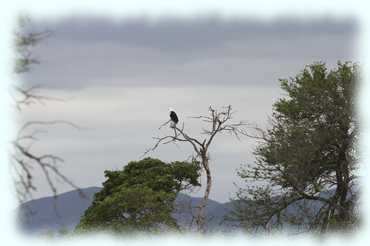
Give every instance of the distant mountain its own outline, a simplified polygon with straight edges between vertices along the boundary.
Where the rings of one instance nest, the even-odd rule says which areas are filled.
[[[89,207],[93,200],[94,196],[101,188],[97,187],[89,187],[82,190],[85,195],[84,199],[79,194],[77,190],[59,194],[56,200],[53,196],[33,200],[26,203],[20,208],[18,214],[20,227],[24,230],[28,232],[57,231],[64,229],[68,230],[72,230],[78,223],[85,210]],[[213,200],[209,200],[205,211],[208,218],[206,225],[207,231],[231,231],[237,224],[225,221],[224,217],[230,213],[232,209],[232,203],[220,203]],[[201,198],[193,197],[180,193],[176,199],[176,210],[172,215],[177,221],[180,227],[192,230],[196,228],[195,222],[191,213],[196,214],[195,208],[190,209],[198,204]]]
[[[18,209],[18,214],[20,227],[28,232],[41,232],[46,231],[73,230],[78,223],[85,210],[89,207],[93,200],[94,196],[101,188],[97,187],[89,187],[82,190],[85,196],[84,198],[79,195],[78,191],[72,191],[60,194],[56,199],[53,197],[47,197],[33,200],[26,203]],[[221,231],[226,232],[239,229],[239,223],[224,219],[229,216],[232,210],[234,205],[237,201],[222,203],[209,199],[205,212],[207,220],[205,226],[206,231],[211,232]],[[191,214],[195,215],[196,211],[195,207],[199,204],[201,198],[197,197],[192,197],[188,195],[180,193],[176,199],[176,208],[172,215],[176,220],[181,229],[196,230],[196,226],[194,218]],[[300,208],[305,202],[312,212],[316,212],[321,208],[322,203],[318,201],[309,201],[303,200],[287,207],[287,213],[294,215],[300,213]],[[283,230],[289,232],[298,232],[304,229],[304,227],[297,227],[284,223]],[[334,189],[321,193],[321,197],[329,197],[334,193]]]
[[[205,227],[206,231],[211,232],[219,231],[226,232],[233,230],[238,227],[238,223],[225,220],[225,219],[231,212],[234,206],[229,202],[225,203],[221,203],[210,199],[207,204],[205,211],[206,219]],[[180,227],[192,230],[192,229],[196,229],[196,225],[194,219],[192,215],[196,215],[196,207],[202,199],[198,197],[193,197],[180,193],[176,199],[175,203],[177,208],[173,215],[177,222]],[[192,207],[194,209],[189,209]]]
[[[78,190],[71,191],[58,195],[56,200],[53,196],[33,200],[25,203],[19,210],[18,217],[21,228],[27,231],[32,232],[46,231],[47,230],[56,231],[62,229],[70,230],[78,223],[85,210],[90,206],[94,197],[94,194],[98,192],[101,188],[97,187],[89,187],[82,190],[85,196],[84,198],[80,196]]]

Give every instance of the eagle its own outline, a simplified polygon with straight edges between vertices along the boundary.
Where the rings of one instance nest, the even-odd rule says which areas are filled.
[[[176,124],[177,124],[179,120],[177,115],[175,111],[171,108],[169,108],[170,118],[170,127],[173,128],[175,136],[175,138],[177,137]]]
[[[170,117],[171,125],[169,125],[173,128],[175,128],[177,123],[178,123],[179,120],[177,115],[175,111],[171,108],[169,108]]]

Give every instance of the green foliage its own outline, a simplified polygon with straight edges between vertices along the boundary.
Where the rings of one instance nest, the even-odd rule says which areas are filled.
[[[297,224],[301,222],[306,218],[310,218],[307,223],[309,228],[319,228],[323,230],[332,225],[333,218],[338,217],[336,225],[331,226],[346,227],[352,216],[354,194],[350,194],[354,178],[353,171],[356,165],[356,157],[354,147],[357,125],[354,112],[354,95],[357,78],[357,67],[350,63],[339,63],[336,69],[328,70],[324,63],[317,63],[308,66],[299,74],[293,78],[280,80],[282,89],[288,94],[276,102],[273,107],[272,127],[260,136],[262,142],[255,150],[256,164],[241,169],[239,175],[247,182],[247,188],[239,191],[238,198],[249,202],[247,208],[238,208],[236,212],[238,218],[249,225],[255,221],[254,225],[266,227],[287,222]],[[304,208],[305,213],[299,213],[293,216],[286,213],[286,208],[294,206],[299,211],[298,206],[308,200],[315,200],[322,203],[322,210],[316,209]],[[251,206],[250,199],[259,197],[259,208]],[[245,214],[258,210],[259,215],[256,219]],[[329,194],[333,190],[334,195],[324,198],[323,193]],[[249,185],[258,181],[262,181],[260,185],[255,186]],[[309,207],[313,203],[307,203]]]
[[[176,223],[171,214],[174,208],[174,203],[176,196],[180,191],[191,187],[200,185],[198,181],[199,175],[199,166],[197,162],[190,163],[177,161],[170,163],[165,163],[157,159],[146,158],[140,161],[133,161],[129,163],[120,171],[105,171],[105,176],[107,179],[103,184],[103,189],[95,195],[93,203],[86,211],[77,227],[77,231],[94,229],[120,231],[134,231],[138,230],[153,231],[160,230],[164,228],[177,228]]]

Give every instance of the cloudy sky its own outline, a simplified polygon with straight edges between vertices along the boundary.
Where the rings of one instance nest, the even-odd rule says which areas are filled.
[[[63,101],[51,101],[44,105],[36,105],[23,111],[24,120],[34,119],[49,120],[67,120],[82,126],[83,130],[76,130],[67,126],[47,127],[48,133],[40,135],[41,140],[33,146],[34,150],[41,153],[49,152],[61,156],[66,161],[58,167],[80,187],[100,186],[104,179],[103,170],[121,169],[128,161],[141,159],[145,150],[153,145],[153,136],[161,136],[171,131],[167,127],[159,131],[158,127],[168,119],[168,107],[174,108],[190,134],[200,137],[202,124],[188,116],[205,114],[209,105],[215,106],[232,105],[236,112],[233,118],[265,126],[274,100],[282,96],[277,79],[293,76],[303,69],[306,64],[321,60],[333,68],[338,60],[352,60],[355,37],[355,24],[350,21],[322,19],[308,22],[288,19],[267,23],[250,20],[223,21],[216,18],[208,18],[188,20],[168,19],[156,22],[149,22],[142,19],[114,22],[104,19],[73,19],[55,22],[32,23],[35,30],[51,29],[53,34],[37,46],[34,51],[41,63],[22,77],[25,86],[41,84],[46,95],[67,99]],[[214,180],[211,198],[220,201],[226,201],[236,193],[236,185],[242,185],[235,172],[242,164],[253,163],[254,159],[252,152],[256,142],[246,138],[239,141],[227,135],[217,138],[210,150],[211,163]],[[185,160],[191,153],[189,146],[164,145],[149,155],[166,161]],[[51,195],[46,183],[41,180],[37,181],[38,190],[34,197]],[[64,191],[72,189],[58,181],[59,190]],[[200,195],[201,189],[192,195]]]

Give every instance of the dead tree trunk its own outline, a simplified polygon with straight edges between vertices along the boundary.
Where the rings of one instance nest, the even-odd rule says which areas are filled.
[[[198,212],[196,221],[198,230],[199,232],[203,233],[205,232],[204,228],[206,216],[205,211],[209,198],[210,193],[212,184],[212,177],[211,172],[209,167],[208,156],[206,155],[202,157],[202,161],[201,162],[202,166],[205,171],[206,175],[206,188],[203,197],[198,206]]]
[[[210,106],[209,109],[209,115],[192,117],[192,118],[199,119],[207,124],[209,129],[203,128],[202,134],[209,136],[201,140],[189,136],[184,130],[184,123],[180,129],[176,126],[173,127],[175,131],[174,135],[169,135],[162,137],[153,138],[157,141],[153,147],[147,150],[144,154],[145,155],[151,151],[153,151],[161,144],[165,144],[179,142],[185,142],[190,144],[194,151],[194,157],[199,161],[201,168],[206,174],[206,186],[204,194],[200,202],[197,207],[197,212],[196,221],[198,232],[205,233],[205,221],[206,217],[205,212],[212,186],[212,177],[209,162],[209,156],[208,151],[209,147],[212,143],[215,136],[220,133],[228,133],[234,135],[238,140],[240,135],[248,135],[244,128],[247,124],[241,121],[237,123],[230,123],[233,114],[231,105],[229,105],[218,111]]]

